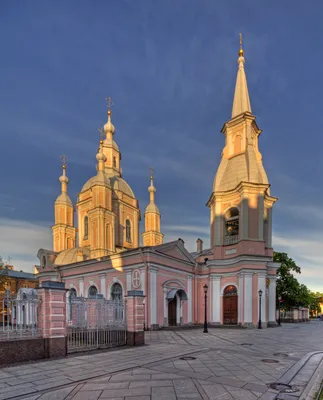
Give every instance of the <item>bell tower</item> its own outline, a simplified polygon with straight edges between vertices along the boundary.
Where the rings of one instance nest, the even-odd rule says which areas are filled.
[[[245,62],[244,53],[242,46],[242,38],[240,34],[240,49],[238,55],[238,70],[234,95],[231,119],[225,123],[222,129],[225,139],[225,144],[218,169],[214,181],[213,190],[207,204],[210,209],[210,239],[211,247],[216,249],[221,247],[234,245],[236,253],[244,252],[243,243],[253,241],[258,243],[253,248],[256,253],[266,255],[272,255],[272,207],[277,199],[270,195],[270,185],[262,161],[262,156],[258,147],[258,142],[261,131],[256,122],[256,117],[252,114],[244,66]],[[225,253],[229,255],[228,251],[216,251],[218,257],[223,258]]]
[[[66,175],[67,161],[66,155],[61,157],[63,164],[62,168],[63,170],[62,176],[59,179],[61,183],[61,193],[56,200],[54,205],[55,213],[55,224],[52,228],[53,234],[53,250],[56,252],[60,252],[64,250],[73,248],[76,244],[76,229],[74,226],[74,210],[72,202],[67,193],[67,188],[69,180]]]

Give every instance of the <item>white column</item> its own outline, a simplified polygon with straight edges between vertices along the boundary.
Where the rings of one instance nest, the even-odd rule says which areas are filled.
[[[238,297],[238,324],[242,324],[243,322],[243,297],[244,292],[243,281],[243,276],[241,273],[239,276],[239,280]]]
[[[269,317],[268,319],[269,323],[274,323],[276,326],[276,276],[272,277],[270,277],[269,294]]]
[[[126,276],[126,288],[127,292],[131,290],[132,288],[132,273],[131,271],[127,271]]]
[[[150,320],[150,325],[158,324],[157,323],[157,289],[156,285],[157,277],[157,269],[151,267],[150,270]]]
[[[222,278],[215,276],[211,276],[212,284],[212,322],[216,324],[220,324],[220,310],[221,302],[220,283],[220,279]]]
[[[165,288],[163,290],[164,294],[163,292],[164,306],[164,326],[168,326],[168,305],[167,294],[168,290],[169,289]]]
[[[252,324],[252,277],[253,273],[245,273],[244,276],[244,323],[245,325]]]
[[[179,325],[180,325],[181,317],[181,301],[179,296],[176,292],[176,324]]]
[[[144,295],[146,295],[145,290],[146,292],[145,281],[145,269],[141,269],[140,271],[141,285],[141,290],[142,290]]]
[[[79,294],[80,296],[84,296],[84,279],[83,277],[79,279]]]
[[[261,316],[262,324],[263,326],[267,326],[266,306],[266,273],[262,272],[258,273],[258,293],[260,289],[261,291],[262,289],[261,309]],[[258,319],[259,317],[259,294],[258,296]]]
[[[100,275],[101,290],[101,294],[106,298],[107,297],[106,288],[106,275],[107,274],[103,273],[101,274]]]
[[[187,292],[188,300],[188,317],[187,321],[188,323],[192,323],[192,307],[193,303],[192,294],[192,276],[188,276],[187,287],[188,294]]]

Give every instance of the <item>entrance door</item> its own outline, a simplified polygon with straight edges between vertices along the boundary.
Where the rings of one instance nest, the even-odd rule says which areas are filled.
[[[226,324],[230,324],[234,325],[237,324],[238,316],[238,302],[237,289],[235,286],[232,285],[228,286],[224,289],[223,300],[223,323]]]
[[[177,304],[176,299],[176,295],[170,302],[169,300],[168,307],[168,325],[171,326],[175,326],[176,324],[176,306]]]

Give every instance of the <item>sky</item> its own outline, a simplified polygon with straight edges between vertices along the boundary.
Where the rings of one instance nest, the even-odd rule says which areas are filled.
[[[59,178],[61,174],[60,155],[66,154],[68,158],[69,195],[74,202],[84,183],[95,174],[96,154],[99,142],[98,129],[107,121],[105,97],[111,96],[114,103],[112,120],[116,128],[115,139],[121,149],[123,176],[133,189],[143,211],[148,201],[149,166],[155,169],[156,201],[162,215],[162,228],[166,241],[182,238],[188,250],[195,251],[197,237],[203,238],[205,248],[209,242],[209,210],[206,205],[224,144],[221,127],[231,116],[239,46],[239,32],[243,33],[247,77],[252,110],[262,131],[259,144],[271,186],[271,194],[279,198],[273,209],[273,242],[275,250],[287,252],[303,270],[299,280],[313,290],[323,291],[323,224],[322,145],[323,40],[322,29],[323,3],[292,0],[281,2],[265,1],[163,0],[68,0],[33,0],[22,2],[0,1],[0,105],[1,115],[0,130],[1,146],[0,169],[0,254],[20,269],[31,272],[38,261],[36,256],[39,248],[52,248],[53,203],[60,192]]]

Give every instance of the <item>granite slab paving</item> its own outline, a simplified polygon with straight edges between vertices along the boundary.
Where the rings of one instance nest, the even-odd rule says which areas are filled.
[[[32,364],[15,366],[0,370],[0,399],[48,400],[145,399],[171,400],[176,399],[216,399],[220,400],[231,399],[288,399],[287,395],[269,388],[269,383],[280,382],[296,385],[299,391],[291,397],[295,400],[300,398],[312,376],[316,374],[323,358],[323,343],[317,340],[323,332],[323,323],[314,321],[310,323],[286,324],[280,328],[270,329],[209,329],[209,334],[204,334],[200,329],[190,329],[178,331],[152,331],[145,334],[146,342],[145,346],[84,354],[60,360],[44,361]],[[180,358],[187,355],[195,358],[190,360]]]

